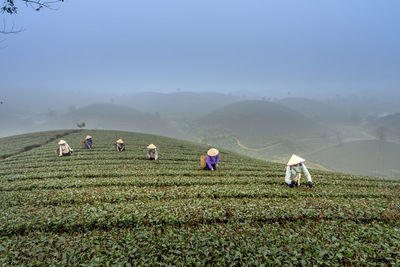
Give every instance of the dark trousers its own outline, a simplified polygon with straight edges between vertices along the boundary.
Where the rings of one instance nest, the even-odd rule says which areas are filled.
[[[212,167],[215,171],[216,169],[216,164],[214,164],[216,163],[212,164]],[[208,165],[209,164],[206,164],[206,168],[207,170],[211,170]]]

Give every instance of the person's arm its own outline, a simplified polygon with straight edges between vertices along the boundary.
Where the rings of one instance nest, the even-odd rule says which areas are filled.
[[[65,145],[67,145],[69,150],[72,152],[74,150],[67,144]]]
[[[211,160],[210,156],[207,156],[206,163],[210,170],[213,170],[213,168],[211,164]]]
[[[307,168],[304,163],[302,165],[304,174],[306,175],[307,179],[308,182],[312,182],[312,179],[310,174]]]
[[[60,144],[59,149],[59,156],[62,156],[62,146]]]
[[[219,160],[220,158],[219,153],[216,157],[216,164],[218,167],[219,164]]]
[[[287,166],[286,170],[285,181],[288,185],[292,183],[291,178],[291,173],[290,166]]]
[[[158,151],[159,150],[155,149],[155,160],[159,159],[158,158]]]

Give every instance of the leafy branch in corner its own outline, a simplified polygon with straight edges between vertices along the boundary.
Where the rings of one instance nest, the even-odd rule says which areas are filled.
[[[49,1],[37,0],[3,0],[3,4],[0,7],[0,12],[4,14],[10,14],[8,15],[17,14],[18,12],[18,3],[23,4],[37,11],[39,11],[44,8],[55,10],[58,9],[53,7],[53,5],[57,3],[64,2],[64,0],[53,0]],[[7,30],[5,26],[5,23],[3,23],[3,29],[0,29],[0,34],[15,34],[20,32],[24,30],[23,29],[19,29],[15,30],[13,26],[12,28]]]
[[[60,2],[64,2],[64,0],[54,0],[50,1],[34,0],[18,0],[25,3],[25,5],[30,7],[36,10],[36,11],[40,11],[43,8],[54,9],[51,5]],[[17,0],[4,0],[3,6],[1,8],[1,12],[4,13],[13,14],[17,14],[18,12],[18,8],[16,4]]]

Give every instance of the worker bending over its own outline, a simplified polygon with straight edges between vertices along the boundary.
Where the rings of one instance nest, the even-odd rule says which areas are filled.
[[[57,152],[60,157],[63,156],[70,156],[73,151],[73,149],[68,145],[66,141],[62,140],[58,141],[59,147],[57,151]]]
[[[207,151],[206,167],[207,169],[212,171],[216,170],[216,169],[219,165],[220,155],[219,157],[219,152],[217,149],[213,148],[212,148]]]
[[[154,144],[150,144],[147,148],[147,155],[150,160],[157,160],[158,158],[158,149]]]
[[[306,161],[305,160],[293,154],[288,163],[287,162],[285,181],[288,186],[292,188],[295,186],[299,186],[300,185],[301,173],[303,172],[307,178],[308,184],[309,187],[312,188],[312,179],[310,174],[304,163]]]

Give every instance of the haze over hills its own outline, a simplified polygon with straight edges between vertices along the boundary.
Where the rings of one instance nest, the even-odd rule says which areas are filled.
[[[319,163],[324,166],[327,166],[330,170],[374,176],[382,176],[394,178],[400,178],[400,144],[391,142],[376,140],[364,140],[362,141],[355,141],[323,149],[317,152],[306,155],[309,160]]]
[[[206,113],[211,112],[228,104],[238,101],[240,98],[230,95],[211,92],[198,93],[190,92],[180,92],[165,94],[166,93],[147,92],[145,93],[139,93],[122,100],[125,105],[133,107],[144,112],[152,112],[150,113],[158,112],[161,116],[170,117],[199,117]]]
[[[44,129],[62,129],[70,127],[76,127],[77,123],[85,122],[87,128],[94,129],[103,129],[126,130],[147,133],[158,134],[172,137],[183,138],[186,136],[180,132],[159,116],[149,113],[145,113],[129,107],[113,104],[92,104],[69,112],[47,122],[40,127]]]
[[[285,98],[278,101],[281,104],[308,117],[309,118],[317,121],[323,124],[349,124],[359,123],[361,119],[359,115],[354,114],[352,111],[335,107],[334,105],[320,101],[309,99],[297,97],[291,97],[289,98]]]
[[[252,101],[244,101],[231,104],[219,109],[212,113],[201,118],[198,122],[205,127],[226,129],[232,132],[236,137],[240,139],[241,143],[250,147],[256,147],[267,144],[270,142],[279,141],[281,137],[292,136],[298,138],[302,138],[319,137],[327,134],[327,129],[318,123],[309,119],[302,115],[277,103],[266,101],[260,101],[254,100]]]
[[[378,138],[382,140],[391,140],[395,141],[400,142],[400,113],[394,113],[396,114],[392,114],[372,119],[368,122],[366,126],[368,130]]]

